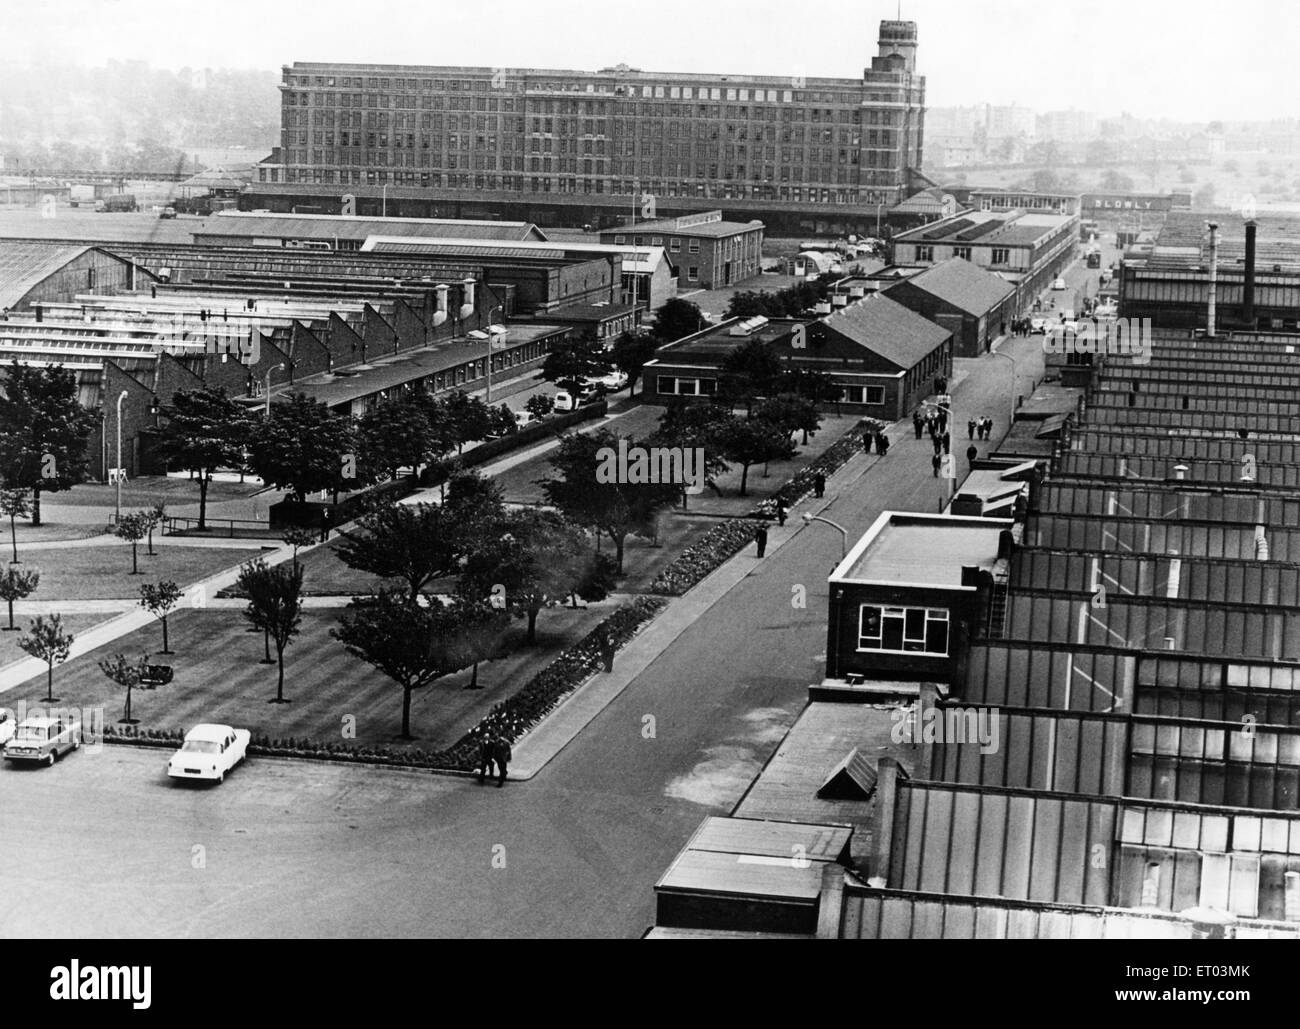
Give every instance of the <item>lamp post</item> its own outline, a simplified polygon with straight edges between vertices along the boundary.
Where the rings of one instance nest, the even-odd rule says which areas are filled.
[[[485,399],[485,405],[490,407],[491,402],[492,347],[495,336],[493,332],[493,317],[495,313],[503,309],[501,305],[495,305],[489,311],[487,333],[488,337],[487,344]]]
[[[274,371],[284,369],[284,363],[279,363],[268,368],[264,378],[264,416],[269,419],[271,411],[270,381]]]
[[[833,521],[820,516],[809,513],[803,513],[802,518],[805,524],[810,524],[815,521],[829,525],[837,530],[841,535],[842,539],[841,560],[843,560],[847,553],[847,541],[848,535],[847,531],[844,527]]]
[[[122,403],[129,396],[129,391],[122,390],[116,402],[116,453],[117,481],[115,511],[115,525],[120,521],[122,482]]]
[[[992,355],[1006,360],[1010,363],[1011,373],[1010,410],[1008,424],[1008,432],[1011,425],[1014,421],[1016,406],[1015,405],[1015,393],[1018,381],[1018,376],[1015,359],[1009,355],[998,351],[989,351]]]

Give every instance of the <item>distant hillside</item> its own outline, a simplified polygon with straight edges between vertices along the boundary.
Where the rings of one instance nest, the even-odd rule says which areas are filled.
[[[0,62],[0,152],[10,173],[33,168],[74,169],[118,168],[147,171],[190,170],[177,147],[248,147],[266,151],[279,140],[279,76],[276,72],[226,69],[163,70],[138,61],[110,61],[106,66],[90,68],[63,64],[23,68]]]

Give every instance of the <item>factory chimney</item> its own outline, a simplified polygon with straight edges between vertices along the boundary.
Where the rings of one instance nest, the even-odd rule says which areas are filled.
[[[1253,330],[1256,326],[1256,322],[1254,310],[1256,235],[1257,228],[1255,220],[1247,220],[1245,227],[1245,271],[1242,312],[1242,316],[1247,328]]]
[[[1211,221],[1208,225],[1210,234],[1209,251],[1209,272],[1207,326],[1206,335],[1212,339],[1216,334],[1216,321],[1218,242],[1218,224]]]

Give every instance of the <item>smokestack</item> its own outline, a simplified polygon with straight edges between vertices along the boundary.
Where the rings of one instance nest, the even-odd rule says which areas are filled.
[[[1209,276],[1207,322],[1207,336],[1213,338],[1216,334],[1217,266],[1218,224],[1211,221],[1208,225],[1210,234],[1209,251]]]
[[[1248,329],[1254,329],[1256,324],[1254,310],[1256,235],[1257,228],[1255,220],[1248,220],[1245,227],[1245,272],[1242,314],[1243,319]]]

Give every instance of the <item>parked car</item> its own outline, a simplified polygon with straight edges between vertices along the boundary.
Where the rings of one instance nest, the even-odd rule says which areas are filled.
[[[159,219],[175,219],[177,216],[176,208],[169,206],[163,208],[159,213]]]
[[[524,410],[514,412],[514,418],[516,427],[521,429],[537,421],[532,412]]]
[[[174,676],[174,669],[167,665],[145,665],[141,671],[139,683],[145,687],[154,687],[170,683]]]
[[[227,725],[204,723],[195,726],[187,732],[182,746],[170,759],[166,768],[167,774],[173,778],[208,780],[223,782],[226,774],[246,758],[251,733],[247,730],[234,729]]]
[[[13,715],[8,711],[4,710],[0,710],[0,747],[14,736],[16,728],[16,721]]]
[[[1057,277],[1052,284],[1051,289],[1055,291],[1067,290],[1067,284],[1063,278]]]
[[[614,369],[589,381],[593,382],[610,392],[615,392],[627,386],[629,377],[624,371]]]
[[[1030,329],[1031,334],[1046,334],[1048,326],[1048,319],[1040,317],[1031,318]]]
[[[558,412],[567,412],[574,411],[579,407],[591,402],[595,398],[596,390],[587,387],[576,390],[562,390],[556,393],[554,400],[554,410]]]
[[[57,758],[65,753],[78,749],[81,743],[82,727],[79,719],[63,717],[31,717],[18,725],[14,734],[4,745],[3,756],[4,760],[41,762],[52,766]]]

